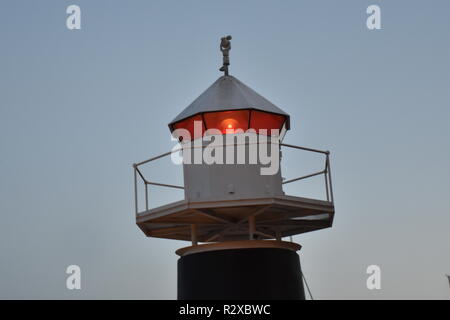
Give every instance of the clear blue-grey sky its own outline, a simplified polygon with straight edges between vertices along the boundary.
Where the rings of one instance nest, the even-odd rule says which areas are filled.
[[[299,256],[315,299],[450,298],[450,290],[444,273],[450,273],[450,218],[449,211],[450,151],[449,132],[450,110],[450,3],[446,1],[383,0],[313,1],[98,1],[76,0],[33,1],[11,0],[0,3],[0,298],[117,298],[176,299],[176,250],[189,243],[148,238],[134,225],[132,163],[172,149],[167,123],[220,76],[221,55],[217,47],[220,36],[232,34],[231,73],[290,114],[292,127],[285,142],[331,150],[336,209],[333,228],[294,237],[303,247]],[[157,180],[180,182],[182,169],[162,161],[150,174]],[[283,159],[283,174],[292,177],[304,171],[310,162],[293,153]],[[66,29],[66,7],[72,3],[82,7],[82,30]],[[373,3],[381,6],[382,30],[369,31],[366,26],[366,8]],[[382,267],[382,290],[366,289],[366,268],[373,263]],[[82,290],[66,290],[67,265],[78,264],[82,271]],[[159,204],[181,199],[182,193],[151,189],[151,200]],[[286,191],[295,195],[307,195],[316,191],[315,181],[294,184]]]

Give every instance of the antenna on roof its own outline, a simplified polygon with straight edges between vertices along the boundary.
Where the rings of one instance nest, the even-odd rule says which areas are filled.
[[[231,48],[231,44],[230,40],[233,38],[229,35],[225,37],[221,37],[220,50],[223,54],[223,65],[219,70],[223,72],[224,72],[225,77],[229,75],[228,68],[229,64],[230,66],[229,52]]]

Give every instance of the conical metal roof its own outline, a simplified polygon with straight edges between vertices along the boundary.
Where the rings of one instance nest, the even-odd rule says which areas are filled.
[[[289,120],[289,115],[240,81],[235,77],[227,75],[219,78],[205,91],[177,116],[169,123],[169,127],[172,131],[173,124],[197,114],[208,112],[227,111],[245,109],[253,109],[285,116],[286,118],[286,129],[290,129]]]

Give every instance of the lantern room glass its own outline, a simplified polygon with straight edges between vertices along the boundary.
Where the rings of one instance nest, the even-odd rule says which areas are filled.
[[[286,116],[252,109],[244,109],[240,110],[236,110],[213,112],[207,112],[195,115],[180,121],[173,125],[173,129],[178,129],[182,128],[189,131],[192,139],[200,138],[207,129],[217,129],[224,134],[229,133],[233,133],[239,129],[246,131],[250,128],[255,130],[259,134],[266,134],[270,136],[272,129],[277,129],[281,131],[285,128],[286,120]],[[201,123],[202,132],[194,132],[194,121],[200,121]],[[281,134],[279,138],[283,138]],[[260,129],[265,129],[264,131]]]

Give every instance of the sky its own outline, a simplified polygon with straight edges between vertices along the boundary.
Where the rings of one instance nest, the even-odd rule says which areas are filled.
[[[132,164],[170,150],[174,146],[167,124],[220,76],[219,38],[229,34],[233,35],[230,73],[291,115],[291,127],[284,142],[330,151],[336,212],[333,228],[295,236],[294,240],[303,246],[299,254],[304,273],[315,299],[450,299],[450,289],[445,274],[450,274],[450,216],[449,212],[450,150],[449,128],[450,112],[450,1],[401,0],[215,1],[207,0],[173,1],[3,0],[0,7],[0,299],[176,299],[176,250],[190,244],[182,241],[148,238],[135,226]],[[182,184],[181,168],[165,159],[147,171],[154,180]],[[282,173],[291,178],[308,171],[313,162],[296,152],[283,154]],[[151,206],[178,201],[184,196],[178,191],[157,188],[149,190]],[[81,290],[66,289],[66,267],[75,264],[81,267]],[[367,6],[375,4],[381,6],[381,31],[366,28]],[[315,181],[292,183],[285,192],[299,197],[316,193]],[[81,30],[68,30],[66,8],[74,3],[81,8]],[[381,290],[367,290],[367,266],[378,265],[381,270]]]

